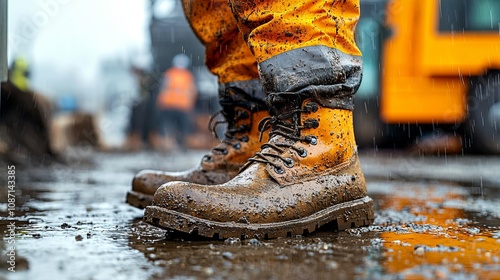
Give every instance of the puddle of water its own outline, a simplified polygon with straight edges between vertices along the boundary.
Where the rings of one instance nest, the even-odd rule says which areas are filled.
[[[165,231],[154,229],[138,220],[134,234],[130,235],[129,245],[133,248],[142,252],[147,259],[155,266],[162,268],[162,273],[154,275],[153,279],[175,278],[179,276],[201,278],[212,277],[226,279],[254,279],[258,278],[271,279],[331,279],[332,272],[336,274],[339,279],[351,279],[356,275],[361,273],[356,270],[364,266],[364,260],[361,256],[370,254],[364,247],[371,245],[368,237],[376,234],[366,234],[365,238],[358,238],[354,239],[346,232],[337,233],[323,231],[307,237],[297,236],[290,238],[281,238],[270,240],[260,240],[252,239],[248,240],[232,239],[223,241],[206,239],[194,239],[185,235],[170,233],[165,238]],[[143,236],[146,231],[148,236]]]
[[[7,224],[16,221],[16,251],[19,263],[19,273],[7,274],[3,254],[0,275],[6,275],[11,279],[162,279],[229,278],[233,279],[276,278],[332,279],[332,274],[338,279],[448,279],[500,279],[500,214],[498,197],[483,198],[470,195],[467,189],[456,186],[429,183],[389,182],[369,181],[369,190],[376,203],[376,224],[370,227],[340,232],[325,229],[305,237],[282,238],[273,240],[203,240],[158,229],[141,222],[142,212],[124,203],[125,193],[130,189],[130,180],[137,170],[150,167],[151,162],[143,155],[95,154],[96,165],[84,164],[67,168],[48,168],[30,171],[19,183],[15,218],[7,218],[6,205],[0,204],[0,249],[7,250]],[[197,162],[199,155],[195,154],[180,164],[174,157],[162,159],[164,169],[181,170]],[[0,201],[6,201],[4,194],[0,194]]]

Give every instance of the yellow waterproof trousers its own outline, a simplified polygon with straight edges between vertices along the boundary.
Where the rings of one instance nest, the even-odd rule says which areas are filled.
[[[257,69],[257,63],[247,44],[244,40],[239,30],[235,19],[229,7],[227,0],[182,0],[182,2],[185,14],[194,32],[205,47],[206,51],[206,64],[210,71],[218,77],[220,83],[224,84],[229,82],[259,79],[259,75]]]
[[[354,34],[360,11],[359,0],[334,0],[326,1],[304,0],[231,0],[200,0],[182,0],[186,15],[194,31],[206,47],[206,65],[219,79],[219,83],[260,79],[266,93],[279,92],[292,92],[309,95],[316,99],[324,106],[335,108],[353,109],[353,96],[361,81],[361,54],[355,43]]]

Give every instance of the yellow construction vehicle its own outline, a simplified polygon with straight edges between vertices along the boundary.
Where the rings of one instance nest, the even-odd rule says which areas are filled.
[[[396,144],[403,139],[411,139],[437,127],[441,127],[454,133],[462,133],[463,147],[487,153],[500,154],[500,0],[399,0],[377,1],[361,0],[361,18],[357,28],[357,40],[364,57],[363,81],[356,98],[355,123],[358,143],[362,146],[382,145],[387,143]]]

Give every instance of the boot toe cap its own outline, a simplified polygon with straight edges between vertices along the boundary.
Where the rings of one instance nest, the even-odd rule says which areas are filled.
[[[173,176],[165,172],[152,170],[142,170],[133,177],[132,184],[132,189],[133,191],[149,195],[153,195],[159,187],[163,184],[172,180]]]

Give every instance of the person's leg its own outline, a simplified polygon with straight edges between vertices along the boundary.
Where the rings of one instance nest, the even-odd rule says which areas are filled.
[[[156,147],[155,149],[159,151],[166,152],[172,151],[178,148],[178,145],[176,140],[177,130],[176,117],[175,110],[169,109],[160,109],[159,114],[161,118],[161,126],[159,132],[159,137],[157,140]]]
[[[201,184],[219,184],[227,181],[234,177],[243,164],[260,149],[258,122],[269,115],[258,73],[256,61],[245,42],[237,27],[236,22],[227,4],[227,0],[202,1],[198,0],[182,0],[186,16],[193,30],[206,48],[206,63],[210,71],[218,77],[219,87],[219,102],[222,108],[222,115],[228,124],[227,131],[221,143],[202,159],[199,166],[184,172],[169,172],[146,170],[142,171],[135,176],[132,185],[132,190],[127,195],[127,202],[135,207],[143,208],[150,204],[153,195],[158,187],[168,181],[183,181]],[[267,141],[267,135],[264,135],[263,141]],[[215,126],[218,118],[213,118]]]
[[[227,0],[215,0],[211,1],[195,0],[182,0],[184,11],[193,31],[205,47],[206,53],[206,64],[210,71],[218,77],[219,83],[223,84],[238,81],[259,80],[256,60],[239,32],[236,21],[232,13],[227,4]]]
[[[140,107],[141,103],[135,101],[131,109],[129,121],[129,124],[127,128],[127,132],[125,142],[123,146],[124,149],[130,151],[137,151],[141,149],[141,138],[140,140],[141,132],[141,119],[142,115],[140,109],[142,108]]]
[[[186,137],[192,133],[193,132],[193,128],[192,117],[190,113],[191,112],[183,111],[179,111],[178,113],[179,129],[180,130],[178,142],[179,140],[182,144],[182,148],[186,149]]]
[[[305,0],[257,1],[231,0],[230,4],[242,32],[258,62],[260,74],[270,108],[271,117],[261,122],[261,130],[269,130],[270,139],[262,146],[261,151],[251,158],[236,177],[226,183],[209,187],[201,185],[172,182],[159,188],[154,197],[152,205],[145,210],[145,221],[161,227],[210,237],[223,238],[232,237],[267,238],[312,232],[328,222],[340,229],[370,224],[374,219],[373,202],[367,195],[366,185],[357,154],[352,121],[353,96],[361,80],[361,55],[354,42],[354,29],[359,16],[359,2],[354,0],[333,1],[329,4],[321,1]]]
[[[182,118],[182,113],[180,110],[174,109],[171,113],[172,123],[175,129],[174,128],[174,132],[172,135],[175,140],[178,149],[184,150],[184,128],[185,130],[184,126],[183,128],[184,122]]]

